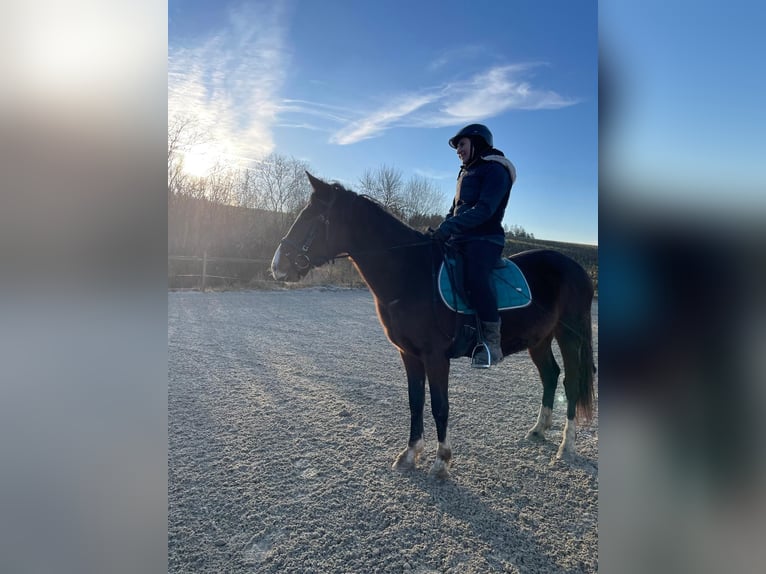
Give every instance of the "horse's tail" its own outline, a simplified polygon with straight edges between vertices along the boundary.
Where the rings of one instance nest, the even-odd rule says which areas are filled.
[[[586,313],[583,313],[580,328],[581,338],[579,349],[578,396],[576,407],[576,412],[578,419],[590,421],[592,417],[594,394],[594,376],[596,372],[596,368],[593,357],[592,332],[590,309],[590,304]]]

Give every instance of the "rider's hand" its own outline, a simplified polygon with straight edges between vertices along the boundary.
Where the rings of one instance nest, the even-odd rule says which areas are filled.
[[[428,228],[427,233],[433,240],[443,243],[447,241],[451,234],[445,230],[443,226],[440,226],[436,229]]]

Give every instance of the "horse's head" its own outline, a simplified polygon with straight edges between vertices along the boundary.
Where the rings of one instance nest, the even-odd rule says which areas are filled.
[[[296,281],[304,277],[310,269],[321,266],[341,253],[337,247],[330,229],[331,223],[338,215],[337,202],[339,194],[346,191],[340,184],[328,184],[306,172],[313,189],[309,202],[300,213],[285,237],[281,240],[272,260],[271,267],[272,274],[276,280]]]

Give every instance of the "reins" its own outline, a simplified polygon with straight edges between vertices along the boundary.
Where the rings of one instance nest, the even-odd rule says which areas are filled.
[[[382,248],[355,251],[355,255],[361,255],[377,253],[398,249],[422,246],[428,245],[433,243],[433,240],[427,239],[426,240],[398,245]],[[348,253],[339,254],[329,259],[338,259],[352,256]]]

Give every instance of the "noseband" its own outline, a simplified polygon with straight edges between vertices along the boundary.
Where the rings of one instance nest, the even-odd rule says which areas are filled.
[[[313,243],[321,229],[323,227],[326,242],[329,238],[329,226],[330,224],[329,213],[334,203],[335,198],[328,202],[315,199],[315,201],[324,205],[324,212],[314,217],[302,242],[295,242],[286,236],[280,240],[280,245],[286,245],[296,250],[296,254],[288,254],[287,257],[291,264],[300,271],[304,271],[310,268],[319,266],[333,259],[325,255],[320,256],[314,255],[313,259],[308,253]]]

